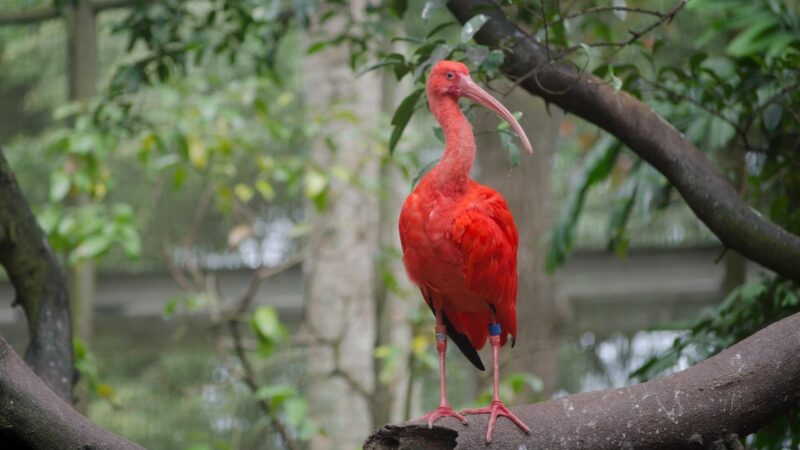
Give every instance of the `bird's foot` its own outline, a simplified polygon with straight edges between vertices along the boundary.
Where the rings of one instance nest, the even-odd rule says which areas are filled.
[[[463,425],[467,425],[468,423],[464,416],[456,411],[448,405],[446,406],[440,406],[434,410],[418,418],[410,420],[409,422],[427,421],[429,429],[433,427],[433,423],[439,419],[445,417],[453,417],[460,421]]]
[[[483,408],[473,409],[466,409],[461,412],[466,415],[471,414],[490,414],[489,422],[487,427],[486,438],[486,444],[490,443],[491,441],[497,417],[501,416],[505,416],[514,423],[526,433],[530,435],[530,429],[513,413],[499,400],[492,401],[491,405]]]

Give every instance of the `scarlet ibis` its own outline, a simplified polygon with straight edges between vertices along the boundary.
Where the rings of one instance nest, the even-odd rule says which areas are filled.
[[[404,203],[399,220],[399,226],[404,264],[410,279],[417,285],[436,318],[435,334],[440,368],[440,406],[418,420],[427,420],[429,428],[439,418],[451,416],[466,424],[466,419],[449,405],[446,395],[445,368],[445,354],[448,336],[478,369],[485,370],[477,351],[483,347],[488,337],[493,349],[493,400],[488,407],[462,411],[463,414],[490,414],[485,440],[490,443],[498,415],[505,416],[527,433],[529,428],[504,405],[499,396],[499,348],[506,344],[509,334],[513,345],[517,331],[516,315],[518,234],[508,205],[499,193],[470,179],[469,174],[474,161],[475,141],[470,125],[458,105],[459,98],[465,97],[492,110],[508,122],[518,135],[526,151],[532,154],[532,148],[519,123],[505,107],[473,81],[466,66],[456,61],[441,61],[433,67],[426,86],[426,93],[430,109],[443,130],[446,142],[444,152],[438,164],[425,175]]]

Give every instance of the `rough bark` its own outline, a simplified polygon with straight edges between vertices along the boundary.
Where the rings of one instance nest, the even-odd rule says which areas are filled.
[[[548,61],[548,54],[545,48],[512,22],[491,0],[452,0],[446,5],[462,24],[478,13],[489,15],[490,19],[474,37],[480,44],[508,49],[502,71],[509,79],[521,80],[521,86],[531,93],[608,131],[663,174],[677,189],[694,212],[726,246],[788,278],[800,281],[800,237],[790,233],[766,219],[748,205],[736,191],[714,167],[707,157],[670,124],[645,104],[623,91],[615,91],[613,86],[589,74],[579,74],[576,68],[569,64]]]
[[[545,394],[551,393],[557,388],[558,374],[558,337],[559,311],[556,306],[557,286],[555,278],[545,273],[545,252],[541,251],[540,237],[552,227],[551,158],[555,150],[558,131],[558,121],[548,115],[542,102],[520,89],[515,89],[512,93],[501,100],[511,111],[522,111],[521,125],[533,141],[536,152],[532,157],[522,153],[519,167],[509,176],[510,164],[495,130],[497,122],[492,112],[481,112],[476,130],[478,172],[477,177],[479,182],[490,185],[501,193],[511,208],[519,234],[518,269],[519,274],[517,311],[518,323],[522,324],[515,348],[502,351],[504,359],[503,373],[522,372],[535,374],[544,381]],[[487,383],[491,385],[491,370],[482,375]],[[498,90],[504,91],[510,86],[500,84]]]
[[[111,449],[118,450],[143,448],[131,442],[99,427],[86,419],[46,386],[19,357],[5,340],[0,335],[0,416],[0,448],[56,449]]]
[[[0,260],[14,287],[16,295],[15,302],[23,307],[27,318],[30,343],[25,355],[25,360],[33,370],[59,396],[68,402],[72,399],[73,365],[69,303],[64,274],[55,255],[21,191],[9,165],[0,149]]]
[[[400,449],[504,448],[592,450],[640,448],[653,450],[710,449],[722,448],[736,436],[745,437],[773,419],[800,405],[800,321],[800,314],[795,314],[768,327],[713,357],[681,372],[657,380],[622,388],[583,393],[536,404],[519,406],[511,409],[531,427],[531,435],[526,435],[502,417],[498,422],[492,446],[482,445],[488,416],[469,416],[469,426],[463,426],[450,418],[438,421],[431,431],[421,423],[385,426],[366,439],[365,450]]]
[[[364,187],[377,181],[379,169],[377,153],[372,150],[371,132],[377,125],[376,119],[380,113],[380,79],[376,72],[357,78],[349,66],[349,52],[345,46],[328,47],[304,60],[304,73],[310,111],[332,117],[337,108],[346,108],[360,119],[356,124],[340,120],[330,124],[319,134],[330,137],[336,148],[332,148],[321,138],[314,143],[313,160],[319,167],[328,168],[338,166],[353,176],[353,184],[332,179],[329,187],[327,208],[313,219],[314,227],[308,257],[304,264],[306,275],[306,300],[304,329],[310,341],[307,353],[307,372],[310,379],[308,398],[311,405],[311,418],[326,432],[316,434],[311,441],[311,449],[355,448],[372,427],[370,404],[375,385],[373,348],[376,338],[375,287],[375,257],[377,253],[379,209],[376,196]],[[325,23],[326,31],[333,35],[347,23],[343,20],[335,19]],[[357,1],[347,5],[355,16],[364,10],[364,1]]]

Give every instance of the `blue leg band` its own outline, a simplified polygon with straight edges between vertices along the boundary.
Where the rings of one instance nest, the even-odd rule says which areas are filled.
[[[490,336],[499,336],[501,333],[501,327],[499,323],[494,323],[489,325],[489,332]]]

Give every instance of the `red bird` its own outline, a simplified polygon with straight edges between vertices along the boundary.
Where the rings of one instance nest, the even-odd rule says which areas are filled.
[[[506,416],[528,434],[529,430],[500,400],[498,354],[510,334],[513,345],[517,330],[516,315],[518,234],[509,207],[499,193],[470,179],[469,174],[474,161],[475,141],[470,125],[458,105],[459,98],[465,97],[490,109],[506,120],[519,136],[526,150],[532,154],[531,145],[519,124],[508,110],[488,93],[473,82],[465,65],[452,61],[441,61],[433,67],[427,83],[426,91],[430,109],[444,132],[446,143],[442,159],[419,183],[404,203],[399,220],[399,227],[404,263],[410,279],[417,285],[436,318],[436,339],[440,365],[440,406],[420,419],[427,419],[429,427],[441,417],[452,416],[466,424],[466,419],[449,405],[446,398],[445,373],[445,353],[448,335],[478,369],[485,370],[477,351],[483,347],[488,336],[493,349],[494,380],[494,397],[490,406],[473,410],[464,410],[463,414],[490,414],[485,440],[490,443],[497,416]]]

